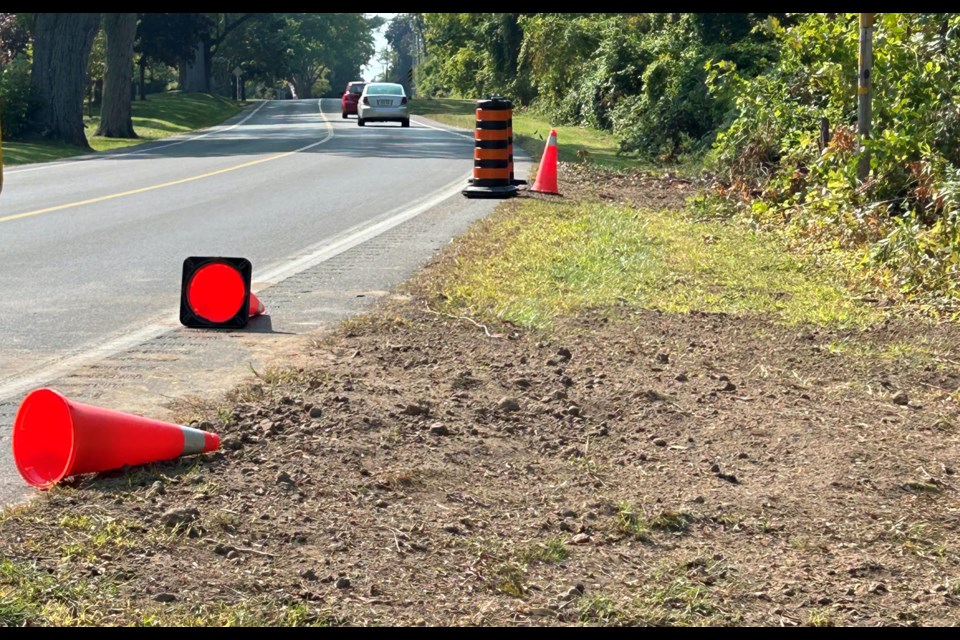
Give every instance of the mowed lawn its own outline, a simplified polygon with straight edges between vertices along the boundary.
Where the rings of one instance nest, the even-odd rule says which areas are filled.
[[[139,139],[115,139],[94,136],[99,123],[99,116],[84,117],[86,134],[92,148],[97,152],[108,151],[132,146],[216,125],[239,112],[245,107],[241,103],[219,96],[204,94],[167,93],[148,96],[148,100],[133,102],[133,124]],[[3,161],[5,165],[12,165],[50,161],[83,154],[85,150],[61,143],[42,141],[17,140],[3,142]]]

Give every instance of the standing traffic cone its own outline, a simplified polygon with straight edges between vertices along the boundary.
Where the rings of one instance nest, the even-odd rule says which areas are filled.
[[[128,465],[139,465],[218,450],[220,443],[219,436],[208,432],[73,402],[52,389],[40,389],[30,393],[20,405],[15,420],[12,438],[14,460],[21,475],[28,483],[41,489],[47,489],[70,476],[118,469]]]
[[[558,150],[557,145],[557,134],[556,129],[552,129],[544,150],[544,152],[540,163],[536,180],[530,191],[547,194],[560,195],[558,190],[557,173]]]

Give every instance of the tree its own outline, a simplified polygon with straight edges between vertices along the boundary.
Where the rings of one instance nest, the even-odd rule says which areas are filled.
[[[26,51],[32,40],[30,33],[24,24],[17,18],[17,14],[11,13],[0,13],[0,65],[7,65],[18,55]]]
[[[306,13],[288,14],[287,21],[288,45],[291,52],[292,80],[298,96],[302,98],[312,98],[316,90],[329,85],[322,82],[328,74],[339,83],[355,79],[363,65],[370,59],[374,52],[373,31],[384,23],[380,17],[365,18],[361,13],[304,14]]]
[[[329,72],[327,76],[327,83],[331,89],[335,91],[337,97],[347,82],[361,79],[362,67],[368,63],[375,53],[374,34],[384,23],[383,18],[375,16],[367,18],[360,14],[343,14],[349,26],[338,38],[334,54],[329,61]]]
[[[138,24],[134,50],[138,54],[139,92],[141,100],[146,100],[146,69],[149,63],[158,62],[174,68],[185,59],[192,58],[196,46],[212,27],[212,22],[206,15],[199,13],[143,13]]]
[[[66,143],[88,149],[89,145],[84,134],[82,106],[87,59],[100,23],[100,13],[37,13],[36,17],[31,84],[31,91],[38,106],[31,125],[34,131],[43,137],[62,141]]]
[[[265,87],[273,88],[282,80],[288,80],[291,73],[290,65],[291,55],[287,25],[284,14],[277,13],[263,16],[256,20],[250,20],[234,31],[217,50],[212,62],[213,80],[219,84],[236,82],[233,70],[239,67],[243,71],[241,90],[241,95],[248,80],[262,83]]]
[[[242,13],[238,14],[228,13],[207,14],[209,28],[203,33],[195,44],[192,54],[182,59],[180,63],[180,87],[183,92],[200,92],[209,93],[211,89],[212,58],[218,49],[226,40],[228,36],[249,20],[260,17],[268,16],[272,14]]]
[[[137,13],[108,13],[104,15],[103,24],[106,41],[106,61],[103,98],[100,121],[96,135],[114,138],[136,138],[132,123],[131,96],[131,77],[134,43],[137,25]]]
[[[385,79],[392,82],[403,84],[409,94],[412,88],[408,73],[423,60],[424,44],[421,38],[422,34],[422,14],[418,13],[405,13],[396,15],[390,22],[385,33],[385,39],[392,55],[388,56],[389,64],[385,73]]]
[[[425,93],[448,93],[472,97],[494,93],[508,95],[522,102],[529,102],[533,96],[529,83],[519,64],[524,44],[524,29],[522,18],[526,15],[554,15],[549,14],[488,13],[428,13],[410,23],[409,27],[423,43],[423,53],[429,48],[430,56],[422,65],[418,77],[418,88]],[[549,43],[543,53],[552,57],[555,47],[563,43]]]

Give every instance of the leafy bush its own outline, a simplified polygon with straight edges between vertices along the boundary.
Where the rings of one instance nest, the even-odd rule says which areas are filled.
[[[960,46],[955,35],[960,27],[959,14],[879,14],[874,47],[874,114],[872,139],[864,142],[871,155],[871,177],[862,185],[856,178],[860,144],[855,135],[858,32],[857,14],[806,14],[791,26],[769,23],[781,54],[778,61],[761,75],[748,79],[731,64],[711,65],[709,80],[712,91],[736,96],[736,118],[718,136],[714,151],[721,182],[718,189],[728,202],[763,224],[788,224],[794,231],[813,240],[868,247],[875,263],[885,267],[895,283],[907,294],[923,293],[936,304],[960,295],[960,210],[960,131],[957,126],[960,121]],[[829,121],[830,143],[820,139],[821,119]]]
[[[423,95],[473,97],[490,93],[506,94],[525,106],[535,102],[536,108],[559,124],[578,124],[616,132],[625,151],[672,161],[683,154],[705,148],[732,105],[730,97],[707,91],[705,63],[713,59],[733,61],[744,74],[763,67],[772,52],[767,33],[753,29],[768,14],[612,14],[531,13],[527,14],[424,14],[428,57],[417,70],[418,89]]]
[[[14,138],[21,134],[25,129],[31,108],[30,85],[30,63],[25,57],[19,56],[10,63],[2,67],[0,71],[0,109],[2,109],[2,133],[4,139]]]

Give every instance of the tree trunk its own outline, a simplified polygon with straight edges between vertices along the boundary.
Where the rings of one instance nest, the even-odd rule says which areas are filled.
[[[305,80],[298,83],[296,87],[297,93],[299,99],[313,99],[312,90],[312,84],[309,80]]]
[[[89,146],[84,133],[83,112],[83,99],[86,80],[86,70],[89,54],[100,23],[100,13],[36,13],[31,80],[31,93],[38,107],[31,122],[31,128],[42,137],[62,141],[88,150]]]
[[[106,46],[105,64],[104,92],[100,123],[95,135],[113,138],[137,138],[132,123],[131,76],[133,61],[134,40],[136,33],[137,13],[106,13],[103,20]]]
[[[313,88],[323,74],[326,70],[325,67],[319,70],[307,68],[293,74],[293,83],[298,99],[313,99]]]
[[[147,61],[145,56],[141,55],[138,63],[139,71],[139,98],[142,102],[146,100],[146,82],[145,78],[146,72],[146,65]]]
[[[180,90],[185,93],[210,93],[210,71],[209,58],[210,54],[209,43],[205,41],[201,41],[195,46],[192,59],[180,62]]]

